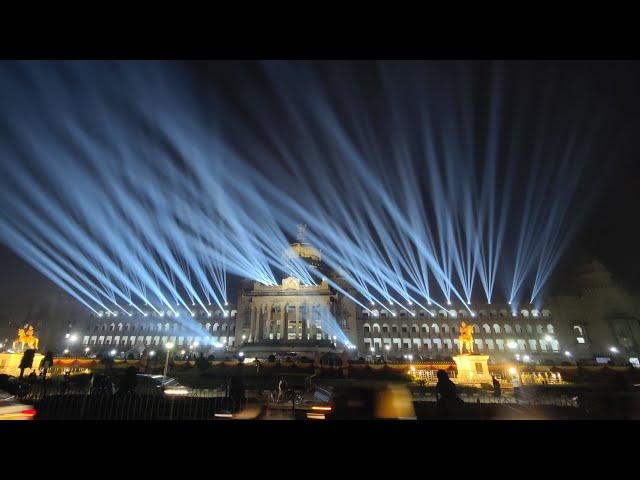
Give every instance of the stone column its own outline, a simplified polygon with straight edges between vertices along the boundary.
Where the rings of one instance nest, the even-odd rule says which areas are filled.
[[[305,312],[304,318],[301,319],[302,323],[302,338],[303,340],[307,340],[308,325],[307,326],[308,318],[308,312],[305,304],[305,306],[304,310]],[[302,307],[299,307],[299,312],[301,308]]]
[[[271,330],[271,308],[272,308],[271,304],[268,304],[264,307],[268,310],[265,313],[264,327],[263,338],[267,339],[269,338],[269,334]]]
[[[255,319],[254,308],[252,304],[250,307],[250,324],[249,341],[251,342],[255,341],[254,337]]]
[[[259,316],[258,327],[257,338],[260,340],[264,339],[265,314],[264,309],[265,309],[265,305],[261,305],[259,311]]]
[[[281,319],[282,317],[281,328],[281,339],[286,340],[288,339],[288,304],[284,304],[282,311]]]

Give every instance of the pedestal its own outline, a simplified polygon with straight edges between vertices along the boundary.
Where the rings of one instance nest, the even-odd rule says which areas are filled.
[[[492,380],[487,363],[489,356],[487,355],[464,354],[462,355],[454,356],[453,358],[457,366],[457,374],[456,383],[461,384],[466,384],[479,385],[483,383],[491,384]]]
[[[5,374],[17,377],[20,375],[20,371],[19,366],[24,353],[18,352],[13,353],[0,353],[0,374]],[[42,353],[35,353],[32,365],[34,369],[29,369],[25,369],[24,374],[25,376],[31,373],[32,370],[36,370],[37,371],[44,356]]]

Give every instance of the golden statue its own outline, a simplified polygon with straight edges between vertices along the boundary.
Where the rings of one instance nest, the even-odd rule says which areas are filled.
[[[24,352],[26,344],[29,349],[38,349],[39,340],[34,334],[34,330],[32,325],[28,325],[27,328],[18,328],[18,337],[13,343],[13,349],[15,349],[17,343],[21,343],[21,348]]]
[[[459,340],[460,350],[460,354],[464,354],[464,348],[466,347],[468,355],[473,353],[473,328],[471,325],[467,325],[463,321],[460,326],[460,333]]]

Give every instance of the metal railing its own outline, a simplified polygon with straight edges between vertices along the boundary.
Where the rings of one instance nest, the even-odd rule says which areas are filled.
[[[216,414],[238,412],[246,401],[245,398],[203,396],[196,394],[187,397],[171,396],[167,395],[103,394],[92,395],[85,392],[77,393],[68,391],[63,394],[46,395],[33,403],[37,410],[37,419],[48,420],[212,420],[216,418]]]

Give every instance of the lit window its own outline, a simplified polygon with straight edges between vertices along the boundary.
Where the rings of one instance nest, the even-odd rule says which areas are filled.
[[[583,344],[585,343],[585,341],[584,337],[577,337],[576,339],[578,343]]]

